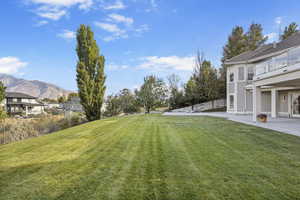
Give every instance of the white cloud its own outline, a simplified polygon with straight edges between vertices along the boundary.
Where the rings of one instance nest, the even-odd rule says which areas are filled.
[[[141,33],[148,32],[150,30],[149,26],[147,24],[143,24],[145,25],[142,25],[134,30],[139,34],[143,34]]]
[[[157,2],[155,1],[157,0],[149,0],[150,5],[151,6],[144,11],[149,12],[157,10],[158,6]]]
[[[132,25],[134,21],[133,18],[122,16],[124,15],[120,15],[118,14],[113,13],[108,15],[109,18],[106,20],[111,21],[118,23],[123,23],[127,25],[128,26]]]
[[[156,2],[156,0],[150,0],[150,3],[153,8],[157,8],[158,6]]]
[[[115,24],[108,23],[98,22],[93,23],[98,27],[108,32],[115,33],[115,34],[119,34],[119,35],[125,32],[126,31],[121,29]]]
[[[122,1],[121,0],[117,0],[115,3],[106,5],[102,7],[106,10],[118,10],[125,9],[126,7]]]
[[[282,17],[276,17],[274,21],[277,25],[281,25],[282,23]]]
[[[82,8],[90,7],[93,3],[93,0],[31,0],[29,1],[36,4],[47,5],[61,7],[68,7],[76,5],[78,5]]]
[[[96,26],[108,32],[112,33],[112,35],[104,37],[103,40],[107,42],[109,42],[118,39],[123,38],[125,39],[129,37],[126,30],[124,29],[119,28],[116,24],[107,23],[99,22],[94,22],[95,26]]]
[[[35,26],[39,27],[45,25],[49,23],[49,22],[45,20],[40,20],[42,21],[38,21]]]
[[[154,71],[172,70],[187,71],[191,71],[193,70],[195,58],[192,56],[183,57],[173,56],[162,57],[154,56],[149,56],[151,57],[146,57],[142,58],[143,62],[137,67],[144,69],[150,69]]]
[[[93,0],[26,0],[28,1],[32,4],[37,6],[37,7],[34,11],[36,14],[42,18],[44,18],[52,20],[58,20],[67,14],[68,9],[72,6],[76,6],[77,5],[79,9],[86,10],[87,10],[94,4]]]
[[[266,33],[265,37],[268,37],[268,42],[272,42],[276,41],[276,40],[278,36],[278,34],[274,32],[271,33],[267,34]]]
[[[65,39],[72,39],[76,38],[76,33],[73,31],[68,30],[64,29],[62,33],[57,34],[57,36],[62,38]]]
[[[52,20],[59,20],[59,19],[67,14],[67,11],[66,10],[54,7],[43,6],[39,8],[38,8],[36,12],[37,15],[43,18],[44,18]]]
[[[109,64],[108,67],[109,70],[113,71],[117,70],[121,70],[129,68],[129,66],[127,65],[121,65],[113,64]]]
[[[0,73],[10,74],[14,74],[16,73],[22,68],[28,65],[28,63],[20,61],[20,59],[16,57],[4,57],[0,58]]]

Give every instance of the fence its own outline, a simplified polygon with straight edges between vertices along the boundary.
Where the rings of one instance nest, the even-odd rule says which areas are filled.
[[[215,109],[222,108],[226,107],[226,99],[217,99],[219,100],[215,100],[199,104],[198,104],[191,106],[178,109],[172,110],[172,112],[203,112],[209,110]]]

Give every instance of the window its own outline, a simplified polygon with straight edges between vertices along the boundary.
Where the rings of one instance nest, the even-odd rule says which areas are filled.
[[[287,95],[283,95],[282,98],[282,103],[286,103],[287,97]]]
[[[17,102],[20,102],[18,103],[22,102],[22,99],[21,98],[17,98]]]
[[[234,80],[234,73],[230,73],[230,82],[233,82]]]
[[[293,49],[288,52],[288,64],[291,65],[296,64],[300,62],[300,48],[295,48],[297,49]]]
[[[240,81],[244,80],[244,67],[239,67],[238,70],[238,75],[240,76],[238,76]]]
[[[230,109],[233,109],[234,107],[234,96],[232,95],[230,95],[230,106],[229,104]]]
[[[248,67],[247,72],[247,80],[251,80],[249,81],[253,80],[254,74],[254,67]]]

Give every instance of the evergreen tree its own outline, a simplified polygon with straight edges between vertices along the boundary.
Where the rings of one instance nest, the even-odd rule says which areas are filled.
[[[261,24],[252,23],[250,26],[248,31],[245,36],[246,36],[246,49],[249,50],[254,50],[265,43],[268,38],[263,35],[263,29],[261,25]]]
[[[295,33],[296,33],[300,30],[298,30],[298,25],[294,22],[289,25],[290,26],[285,27],[284,31],[282,35],[280,35],[280,40],[283,40],[287,39],[287,38]]]
[[[105,84],[104,66],[105,60],[104,56],[100,55],[99,49],[94,39],[94,35],[89,26],[81,25],[77,32],[77,47],[76,49],[78,57],[77,70],[77,82],[80,100],[85,112],[86,116],[89,121],[101,119],[101,109],[104,99],[104,94],[106,89]]]
[[[223,47],[223,56],[222,60],[224,63],[224,61],[240,54],[246,51],[247,49],[247,38],[242,27],[240,26],[235,26],[237,27],[233,28],[232,32],[228,38],[227,44]]]

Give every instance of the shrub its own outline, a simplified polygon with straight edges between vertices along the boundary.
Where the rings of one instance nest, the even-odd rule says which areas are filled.
[[[69,119],[65,118],[61,115],[55,115],[57,116],[49,115],[43,115],[39,117],[41,118],[25,119],[7,118],[0,123],[0,144],[4,144],[29,138],[47,134],[67,128],[87,122],[86,120],[82,115],[74,115]]]

